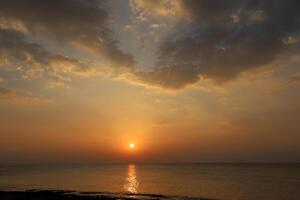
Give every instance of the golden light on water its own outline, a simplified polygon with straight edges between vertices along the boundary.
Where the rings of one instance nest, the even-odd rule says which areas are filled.
[[[139,184],[136,173],[136,166],[131,164],[132,165],[128,165],[128,170],[125,184],[124,185],[124,189],[130,193],[136,194],[138,191]]]

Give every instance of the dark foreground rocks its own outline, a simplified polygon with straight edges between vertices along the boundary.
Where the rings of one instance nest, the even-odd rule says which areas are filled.
[[[27,191],[0,191],[0,200],[180,200],[184,199],[189,200],[212,200],[210,199],[200,198],[178,197],[173,197],[161,195],[151,194],[130,194],[110,193],[88,192],[80,192],[82,193],[71,191],[67,191],[45,190],[29,190]]]

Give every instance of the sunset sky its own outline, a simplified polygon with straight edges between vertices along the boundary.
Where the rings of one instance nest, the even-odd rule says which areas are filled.
[[[300,161],[300,0],[227,0],[223,1],[205,0],[42,0],[2,0],[0,4],[0,164],[21,163],[80,162],[230,162],[257,161],[261,162]],[[130,148],[129,144],[135,144],[135,148]]]

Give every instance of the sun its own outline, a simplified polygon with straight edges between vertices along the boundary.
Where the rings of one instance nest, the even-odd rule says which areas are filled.
[[[130,143],[129,146],[130,149],[135,149],[135,144],[134,143]]]

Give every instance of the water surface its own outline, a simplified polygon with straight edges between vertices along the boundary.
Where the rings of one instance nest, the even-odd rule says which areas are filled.
[[[237,199],[246,200],[258,199],[275,200],[283,199],[287,200],[300,199],[300,164],[202,164],[136,165],[132,164],[130,165],[102,165],[84,166],[44,167],[38,166],[16,167],[0,167],[0,190],[48,189],[72,190],[83,191],[92,191],[115,192],[158,194],[195,197],[202,197],[222,199]]]

